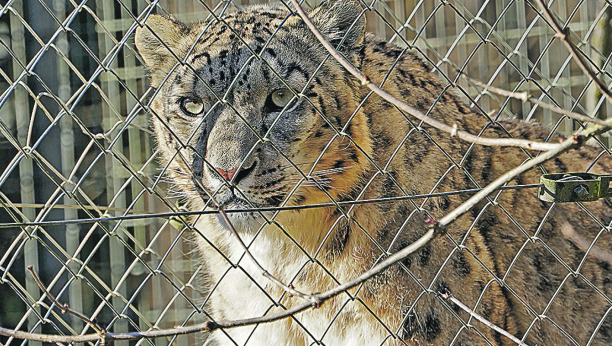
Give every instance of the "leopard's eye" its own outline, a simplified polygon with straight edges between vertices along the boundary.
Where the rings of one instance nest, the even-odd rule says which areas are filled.
[[[293,93],[288,89],[278,89],[274,91],[273,91],[270,97],[275,109],[273,110],[278,111],[279,111],[283,109],[293,98]]]
[[[180,107],[183,112],[190,116],[197,116],[204,112],[204,103],[200,101],[188,98],[182,98],[180,101]]]

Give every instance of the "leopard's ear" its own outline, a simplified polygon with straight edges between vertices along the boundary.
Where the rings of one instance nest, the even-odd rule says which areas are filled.
[[[309,16],[322,33],[327,36],[330,43],[336,47],[342,42],[340,50],[352,49],[364,40],[366,20],[361,7],[356,0],[326,0],[319,6],[309,12]]]
[[[187,35],[189,28],[182,23],[160,15],[152,15],[147,18],[144,26],[137,29],[135,35],[135,44],[138,51],[144,60],[145,65],[151,75],[151,82],[152,86],[157,87],[165,78],[172,68],[180,59],[184,58],[184,54],[187,52],[183,38]]]

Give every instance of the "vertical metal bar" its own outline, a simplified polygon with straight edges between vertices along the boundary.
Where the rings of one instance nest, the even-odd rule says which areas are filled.
[[[20,145],[25,146],[30,125],[30,113],[29,98],[27,92],[20,86],[14,89],[15,110],[17,135]],[[21,202],[25,204],[35,204],[33,160],[29,159],[22,159],[19,165],[19,175]],[[16,17],[11,17],[10,24],[12,49],[17,59],[25,65],[27,62],[24,29],[24,27]],[[28,240],[24,248],[24,259],[26,268],[31,265],[39,273],[38,248],[37,240]],[[39,289],[34,280],[24,268],[26,289],[36,301],[40,298]],[[23,208],[22,211],[28,220],[33,221],[36,217],[34,208]],[[12,5],[16,12],[23,15],[23,5],[22,0],[15,0]],[[28,329],[30,329],[39,321],[33,313],[28,319]],[[13,76],[19,76],[22,70],[18,63],[13,62]],[[41,342],[29,341],[30,346],[42,346]]]
[[[15,98],[13,94],[6,102],[3,107],[0,107],[0,120],[8,129],[10,133],[15,134],[16,132],[16,119],[17,115],[15,111]],[[10,27],[7,25],[0,24],[0,37],[6,42],[10,44],[11,36],[12,36]],[[0,89],[3,93],[10,85],[9,81],[2,80],[1,79],[0,84]],[[10,55],[3,47],[0,51],[3,58],[8,59]],[[3,187],[7,186],[5,181]],[[8,12],[5,16],[9,16]]]
[[[600,34],[596,36],[598,40],[591,39],[591,42],[598,42],[594,45],[599,48],[602,55],[603,55],[602,64],[606,61],[608,56],[612,53],[612,8],[609,4],[605,10],[605,14],[599,26]],[[594,86],[590,86],[587,96],[587,114],[592,114],[602,94]],[[606,119],[612,117],[612,107],[606,104],[601,106],[600,107],[596,116],[602,119]],[[605,143],[608,147],[612,146],[612,135],[608,133],[601,135],[603,143]],[[609,72],[611,69],[610,63],[603,69]],[[591,23],[590,19],[587,15],[583,22]],[[593,7],[591,11],[597,13],[597,7]],[[592,56],[596,54],[588,54]]]
[[[488,48],[491,45],[484,45],[479,48],[478,73],[478,78],[483,81],[488,81],[489,77],[489,71],[494,68],[492,65],[492,61],[489,57],[489,53]],[[464,40],[465,44],[459,45],[459,61],[464,61],[467,57],[467,51],[466,47],[469,41],[466,36],[466,39]],[[490,109],[491,107],[490,101],[491,101],[489,97],[484,97],[480,99],[480,105],[485,109]],[[477,12],[480,12],[480,16],[486,16],[486,10],[481,11],[478,8]],[[483,7],[490,3],[488,2],[484,2]]]
[[[582,47],[582,49],[586,56],[592,57],[593,61],[599,61],[598,57],[596,53],[596,48],[598,45],[593,38],[592,34],[588,37],[586,37],[597,17],[597,6],[589,2],[580,3],[580,9],[578,10],[580,27],[584,28],[579,35],[586,42],[590,42],[593,44],[587,44]],[[591,86],[586,91],[581,100],[584,102],[586,114],[593,114],[594,109],[593,108],[596,95],[596,88]],[[603,142],[608,146],[610,145],[609,140],[609,135],[603,135],[601,138]],[[586,78],[582,78],[585,82],[579,86],[583,89],[586,85]],[[601,24],[604,23],[598,23],[598,26],[603,28]],[[602,115],[606,118],[605,114],[603,112]],[[602,78],[605,76],[602,73]],[[600,116],[598,114],[594,116]],[[609,46],[610,42],[607,43]]]
[[[589,51],[599,51],[603,57],[601,57],[596,54],[586,54],[593,57],[594,61],[599,62],[602,67],[611,51],[612,45],[612,22],[609,21],[612,16],[612,8],[608,7],[605,11],[605,13],[598,24],[595,28],[594,33],[590,40],[596,48]],[[586,96],[586,108],[587,114],[592,114],[597,110],[595,116],[602,119],[607,118],[607,107],[603,105],[597,109],[599,97],[599,93],[594,85],[591,85]],[[582,23],[591,19],[587,16],[583,16]],[[610,71],[610,66],[608,65],[602,70],[606,71]],[[592,8],[595,12],[596,7]]]
[[[551,78],[551,68],[550,70],[551,62],[551,54],[547,53],[542,54],[539,65],[542,77],[548,80],[552,79]],[[553,124],[552,114],[548,109],[543,109],[543,119],[541,120],[545,126],[552,126]],[[538,43],[540,48],[546,47],[547,43],[549,39],[548,34],[546,30],[541,30],[538,39]],[[545,23],[541,23],[540,26],[541,28],[545,29],[547,25]]]
[[[571,95],[572,85],[572,79],[571,66],[572,65],[568,64],[566,69],[562,73],[563,77],[558,80],[561,82],[566,78],[567,82],[560,85],[567,85],[567,90],[566,91],[569,95],[564,92],[561,93],[562,97],[562,102],[560,102],[561,107],[568,110],[572,109],[572,99]],[[567,2],[564,0],[559,0],[557,3],[558,9],[556,12],[558,16],[564,20],[567,18]],[[568,134],[573,132],[573,120],[566,118],[560,127],[561,133],[568,133]],[[582,76],[584,73],[580,72],[579,76]]]
[[[520,47],[517,47],[517,49],[520,54],[518,57],[518,65],[521,72],[526,75],[529,73],[529,66],[526,57],[528,56],[527,47],[528,43],[528,39],[525,39],[523,43]],[[522,2],[516,2],[516,17],[517,27],[521,33],[525,32],[527,27],[526,20],[525,4]],[[522,114],[525,115],[529,114],[531,106],[528,102],[523,102],[521,106],[522,108]]]
[[[70,116],[64,115],[60,121],[60,151],[62,166],[62,173],[65,177],[69,176],[75,165],[75,146],[73,127],[73,122]],[[58,58],[56,67],[59,87],[58,97],[65,102],[71,97],[70,72],[69,68],[63,60]],[[71,255],[77,251],[79,244],[80,225],[76,224],[69,224],[66,227],[65,239],[66,237],[66,252]],[[80,280],[75,280],[70,284],[69,291],[69,306],[77,311],[83,311],[82,290],[82,285]],[[66,11],[65,2],[61,0],[55,0],[53,6],[55,14],[59,20],[64,20],[66,16]],[[64,210],[64,219],[71,220],[78,218],[78,210],[68,208]],[[58,47],[68,47],[68,41],[67,34],[64,33],[56,39]],[[84,323],[78,319],[72,318],[72,327],[76,330],[80,330]],[[65,195],[63,201],[64,205],[76,205],[75,201]],[[69,264],[75,272],[78,270],[78,265],[71,260]],[[73,185],[66,185],[69,188]]]
[[[128,135],[130,162],[132,166],[139,170],[146,161],[146,153],[141,145],[141,129],[131,126],[127,128]],[[137,80],[140,76],[134,73],[136,65],[136,60],[133,54],[124,54],[124,67],[122,76],[128,89],[137,94],[138,85]],[[134,235],[136,240],[146,247],[146,238],[145,227],[150,221],[146,219],[134,220]],[[143,189],[137,181],[133,180],[131,184],[131,189],[132,199],[136,199]],[[124,93],[128,112],[136,106],[136,100],[127,93]],[[148,126],[143,117],[137,116],[132,120],[131,124],[136,125],[141,128]],[[132,206],[136,210],[144,210],[144,200],[140,199]],[[140,265],[132,270],[131,275],[141,275],[144,271],[144,267]]]
[[[386,25],[384,21],[379,18],[375,18],[376,22],[375,26],[376,34],[377,36],[385,38],[386,36]],[[375,6],[376,9],[380,14],[382,17],[386,11],[382,3],[384,1],[383,0],[377,0]]]
[[[174,9],[178,15],[182,16],[183,17],[187,17],[187,1],[185,0],[176,0],[173,5]],[[196,8],[195,6],[199,6],[194,3],[196,1],[192,1],[192,8]],[[200,8],[202,6],[200,5],[199,5]]]
[[[120,109],[120,91],[118,83],[112,80],[113,76],[105,79],[103,75],[102,82],[102,89],[107,95],[111,105],[106,104],[102,101],[103,123],[103,128],[105,132],[110,131],[114,124],[119,120],[113,112],[111,108]],[[109,237],[109,246],[111,287],[115,289],[126,268],[124,249],[122,244],[117,240],[116,236]],[[111,201],[122,185],[123,181],[124,172],[120,165],[115,165],[112,156],[106,156],[105,160],[106,170],[107,200]],[[114,1],[96,0],[96,7],[97,16],[105,23],[114,21]],[[98,42],[101,56],[107,54],[114,46],[113,40],[107,36],[105,32],[101,31],[98,38]],[[119,320],[114,325],[114,332],[127,332],[128,328],[128,323],[124,320]],[[121,192],[121,196],[117,198],[115,203],[112,207],[122,209],[126,208],[125,192]],[[124,303],[119,297],[113,297],[111,301],[114,306],[119,310],[123,309]],[[123,148],[123,142],[120,134],[116,134],[120,137],[115,144],[115,150]],[[126,296],[126,288],[124,284],[118,291],[119,294]],[[128,346],[128,341],[118,341],[117,346]],[[117,70],[117,63],[115,60],[110,67]]]
[[[147,153],[141,145],[141,137],[142,133],[140,129],[147,126],[142,116],[136,116],[130,123],[139,127],[130,126],[127,128],[128,136],[128,149],[130,160],[130,164],[139,172],[143,164],[145,162]],[[124,65],[123,69],[124,73],[119,74],[123,80],[128,89],[137,94],[138,86],[137,79],[141,78],[142,74],[133,74],[136,70],[136,59],[134,55],[130,54],[123,54],[124,58]],[[138,301],[138,307],[140,312],[147,316],[152,316],[151,319],[156,318],[156,311],[161,311],[158,305],[162,303],[163,297],[159,296],[159,291],[153,288],[152,295],[140,295]],[[147,225],[151,223],[148,219],[133,221],[134,236],[135,240],[144,247],[147,247]],[[130,182],[131,188],[131,197],[132,201],[138,198],[143,189],[139,182],[134,179]],[[126,92],[121,96],[125,98],[126,108],[128,112],[136,106],[136,100]],[[132,277],[141,275],[145,273],[145,267],[139,262],[130,273]],[[144,210],[144,199],[140,198],[133,205],[134,210]],[[147,321],[139,319],[139,325],[142,330],[148,329]],[[122,23],[130,18],[123,10],[121,15]],[[122,27],[116,29],[123,31],[127,28]],[[157,343],[161,345],[167,343],[165,339],[161,343]],[[159,284],[159,277],[155,276],[156,280]],[[154,318],[151,312],[155,313]]]
[[[402,28],[406,20],[406,0],[394,0],[394,9],[397,20],[393,27],[400,29],[398,31],[404,39],[407,37],[406,33],[406,29]],[[403,40],[397,39],[394,43],[404,48],[406,45]]]
[[[459,67],[466,60],[467,56],[467,52],[469,41],[467,37],[463,37],[462,42],[458,44],[455,50],[457,53],[457,60]],[[457,33],[461,33],[465,26],[466,25],[463,20],[459,20],[455,19],[454,21],[455,31]],[[468,85],[460,79],[459,78],[459,83],[463,85]],[[486,50],[486,47],[482,47],[482,50]],[[477,55],[472,59],[476,58],[477,59],[479,55]],[[478,76],[482,81],[482,76]]]
[[[157,6],[155,7],[158,7],[168,9],[170,8],[169,0],[160,0]],[[157,13],[160,13],[158,10]]]
[[[424,39],[426,39],[427,35],[426,31],[423,27],[427,16],[426,9],[427,1],[422,1],[424,2],[419,2],[414,6],[417,7],[413,10],[416,12],[415,19],[415,23],[416,35],[422,30],[421,35],[420,34],[417,41],[416,39],[415,45],[423,52],[427,55],[428,48],[424,43]]]
[[[448,49],[449,45],[449,37],[446,31],[446,17],[444,7],[440,7],[436,12],[434,17],[436,33],[435,34],[436,40],[434,41],[439,43],[435,48],[440,55],[444,55]],[[447,76],[448,72],[448,67],[444,64],[440,66],[440,71]]]

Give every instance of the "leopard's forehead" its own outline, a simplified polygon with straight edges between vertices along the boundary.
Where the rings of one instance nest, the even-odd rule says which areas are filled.
[[[281,37],[287,35],[289,24],[286,22],[291,22],[298,18],[292,17],[290,12],[285,8],[262,6],[238,11],[230,13],[208,23],[202,23],[193,27],[192,30],[193,35],[197,35],[196,50],[207,51],[211,54],[217,53],[229,49],[236,49],[248,46],[258,53],[264,46],[274,44],[269,38],[276,36]]]
[[[231,75],[240,75],[235,70],[245,68],[244,58],[265,62],[261,66],[270,70],[280,79],[281,76],[269,61],[277,61],[277,65],[291,66],[296,65],[303,71],[319,70],[328,55],[298,15],[287,7],[262,5],[243,9],[205,22],[194,24],[184,24],[174,19],[158,15],[151,15],[146,21],[146,26],[136,30],[135,43],[151,76],[152,86],[168,87],[168,77],[186,71],[185,66],[195,75],[200,75],[202,68],[207,67],[217,71],[223,69]],[[348,54],[357,53],[356,48],[363,42],[364,22],[361,18],[361,8],[348,1],[329,1],[309,12],[310,17],[332,44],[342,45],[342,50]],[[326,65],[332,68],[337,67],[329,61]],[[330,75],[321,71],[322,76]]]
[[[292,15],[286,8],[277,8],[266,6],[259,6],[227,14],[213,22],[197,24],[192,27],[189,44],[192,48],[184,66],[177,68],[174,74],[172,94],[182,94],[190,90],[213,90],[219,97],[229,91],[233,94],[245,93],[249,95],[249,100],[264,97],[271,90],[289,85],[299,91],[311,77],[310,71],[315,69],[317,60],[309,42],[299,32],[303,29],[295,24],[300,18]],[[308,52],[309,60],[304,59],[304,52]]]

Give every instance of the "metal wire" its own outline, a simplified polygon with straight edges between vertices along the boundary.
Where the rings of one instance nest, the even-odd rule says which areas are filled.
[[[158,92],[147,85],[143,63],[132,44],[134,33],[152,13],[171,15],[187,23],[220,17],[244,6],[268,2],[251,0],[85,0],[81,1],[11,0],[3,2],[0,18],[0,326],[38,333],[78,335],[93,332],[87,323],[61,313],[61,308],[50,303],[26,269],[31,265],[52,296],[113,332],[130,332],[183,326],[210,320],[205,307],[215,287],[205,292],[200,282],[204,268],[192,264],[190,240],[185,236],[191,225],[177,229],[169,222],[185,216],[211,214],[219,211],[182,211],[162,174],[168,167],[158,167],[148,116],[159,117],[151,109],[150,98]],[[498,96],[459,77],[461,73],[502,89],[527,92],[564,109],[605,119],[612,117],[612,109],[573,62],[570,54],[553,37],[547,23],[529,1],[466,1],[360,0],[367,18],[367,30],[403,48],[415,50],[436,69],[446,89],[454,88],[474,111],[488,116],[492,124],[510,116],[537,121],[551,128],[551,133],[570,134],[587,126],[527,102]],[[459,160],[443,150],[419,123],[405,115],[413,129],[404,135],[404,142],[421,133],[448,158],[436,163],[444,173],[427,194],[416,194],[404,190],[387,169],[396,152],[384,167],[367,157],[376,172],[363,191],[375,180],[385,176],[401,191],[398,197],[334,201],[303,206],[255,207],[225,211],[229,213],[257,212],[270,224],[281,211],[336,206],[346,220],[356,205],[408,201],[416,212],[406,215],[405,226],[421,211],[431,218],[427,206],[436,198],[477,193],[482,188],[465,166],[473,146]],[[446,304],[435,285],[457,253],[467,252],[480,261],[466,240],[485,210],[500,209],[525,237],[523,247],[542,245],[568,272],[544,310],[533,307],[508,288],[533,317],[531,328],[537,328],[567,280],[580,279],[612,306],[612,301],[581,272],[583,262],[575,270],[540,237],[541,228],[533,234],[524,229],[500,199],[502,191],[534,188],[540,185],[516,183],[489,197],[462,239],[447,238],[454,248],[429,283],[414,278],[421,292],[404,317],[408,319],[419,301],[435,298]],[[612,6],[604,1],[556,0],[550,6],[571,30],[573,40],[607,86],[612,82],[612,49],[605,41],[611,37]],[[304,331],[319,344],[350,302],[360,304],[388,331],[388,339],[401,338],[402,331],[388,327],[359,296],[363,283],[350,293],[321,337]],[[443,180],[457,169],[464,172],[475,188],[440,192]],[[136,343],[161,345],[202,343],[202,336],[178,335],[172,338],[142,339]],[[332,127],[335,138],[345,138],[365,155],[364,151],[342,129],[320,109],[315,110]],[[522,250],[500,278],[489,269],[492,279],[482,290],[483,296],[490,285],[505,285]],[[593,161],[610,159],[612,140],[604,134],[596,142],[602,153]],[[292,192],[307,182],[323,187],[325,181],[315,179],[314,167],[302,171],[294,165],[303,177]],[[590,245],[612,228],[590,213],[588,206],[580,205],[582,211],[602,229]],[[464,318],[447,306],[461,326],[456,337],[464,330],[481,331]],[[390,254],[395,243],[380,244],[359,224],[381,254]],[[294,241],[312,263],[318,263],[321,248],[312,256]],[[0,336],[0,343],[7,346],[20,341]],[[560,332],[571,343],[578,343],[558,325]],[[305,1],[303,6],[316,7],[321,1]],[[217,95],[218,101],[229,106],[225,95]],[[597,328],[603,324],[612,308],[608,308]],[[295,97],[308,93],[304,90],[293,90]],[[282,296],[271,305],[281,306]],[[265,142],[271,129],[258,141]],[[480,300],[471,308],[478,311]],[[261,52],[252,52],[255,60]],[[122,346],[129,341],[115,341]]]

